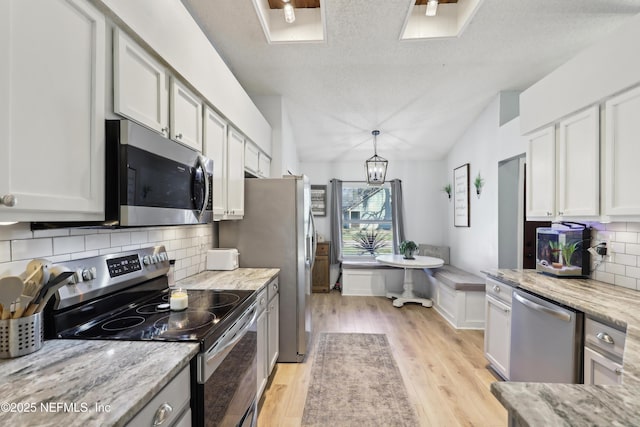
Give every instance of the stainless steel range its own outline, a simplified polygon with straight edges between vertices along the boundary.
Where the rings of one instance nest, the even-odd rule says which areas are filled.
[[[200,352],[191,364],[192,391],[191,404],[194,426],[239,425],[243,426],[256,425],[257,340],[255,292],[242,290],[186,290],[188,307],[179,311],[171,310],[170,291],[166,275],[169,269],[169,259],[163,245],[122,253],[65,262],[57,266],[75,272],[75,283],[61,288],[45,310],[45,337],[52,338],[118,340],[183,341],[199,342]]]

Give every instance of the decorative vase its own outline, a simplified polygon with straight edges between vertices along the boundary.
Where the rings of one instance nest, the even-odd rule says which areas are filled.
[[[410,260],[415,259],[413,255],[415,251],[411,250],[404,251],[403,258],[406,259]]]

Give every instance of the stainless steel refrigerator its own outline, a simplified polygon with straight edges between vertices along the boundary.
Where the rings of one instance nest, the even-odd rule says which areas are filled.
[[[279,282],[280,305],[279,324],[279,362],[302,362],[307,353],[311,334],[311,270],[315,256],[315,227],[310,207],[311,203],[310,186],[306,176],[287,176],[280,179],[245,179],[245,208],[243,220],[234,221],[222,221],[219,225],[219,246],[225,248],[237,248],[239,252],[240,267],[271,267],[280,269]]]

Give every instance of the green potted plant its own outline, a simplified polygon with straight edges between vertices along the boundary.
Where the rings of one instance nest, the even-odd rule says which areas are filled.
[[[399,247],[399,250],[402,255],[403,253],[403,258],[406,259],[415,259],[413,255],[418,248],[417,244],[415,242],[411,241],[402,241]]]
[[[478,173],[478,174],[474,180],[473,183],[476,189],[477,196],[480,197],[481,191],[484,184],[484,180],[481,176],[479,172]]]
[[[447,193],[449,199],[451,199],[451,193],[452,189],[451,184],[446,184],[442,189],[443,192]]]

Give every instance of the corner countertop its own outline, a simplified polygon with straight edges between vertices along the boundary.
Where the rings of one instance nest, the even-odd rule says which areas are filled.
[[[200,273],[178,281],[175,285],[188,289],[221,289],[260,290],[279,274],[280,270],[276,268],[238,268],[238,269],[226,271],[204,271]]]
[[[198,351],[198,343],[102,341],[98,340],[47,340],[39,351],[18,358],[0,359],[0,424],[7,426],[94,426],[123,426],[130,420],[167,384],[188,364]]]
[[[637,425],[640,419],[640,401],[636,398],[640,393],[640,309],[640,292],[635,291],[588,279],[562,279],[540,274],[532,270],[500,270],[486,271],[488,276],[566,305],[598,319],[627,328],[623,361],[623,385],[602,386],[566,384],[500,382],[491,384],[491,391],[508,410],[518,426]]]
[[[198,343],[138,341],[78,340],[55,340],[45,340],[41,349],[28,355],[11,359],[0,359],[0,425],[74,426],[123,426],[133,418],[148,402],[186,366],[199,350]],[[182,280],[176,284],[189,289],[234,289],[259,290],[279,274],[279,269],[251,269],[241,268],[233,271],[206,271]]]

